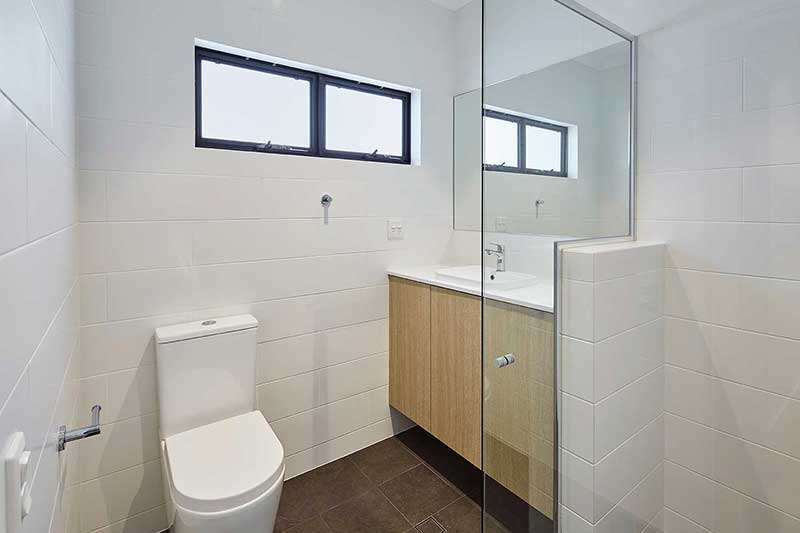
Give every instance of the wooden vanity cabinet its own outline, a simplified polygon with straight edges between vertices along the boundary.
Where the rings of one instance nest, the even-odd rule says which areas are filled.
[[[390,404],[513,493],[552,519],[553,497],[554,406],[553,399],[553,314],[492,300],[483,301],[476,296],[390,276],[390,311],[389,398]],[[517,359],[513,366],[502,368],[494,367],[494,356],[513,353]],[[482,361],[481,340],[486,343],[487,361]]]
[[[431,433],[477,467],[481,467],[481,299],[475,296],[431,286]]]
[[[430,379],[431,365],[430,349],[431,345],[431,286],[400,278],[390,277],[389,288],[389,351],[389,404],[430,433],[431,405]]]

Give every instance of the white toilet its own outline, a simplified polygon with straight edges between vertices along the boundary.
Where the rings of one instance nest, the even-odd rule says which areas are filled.
[[[269,533],[273,531],[284,478],[284,448],[259,410],[254,410],[257,320],[250,314],[158,328],[155,334],[157,345],[157,364],[163,475],[173,533]]]

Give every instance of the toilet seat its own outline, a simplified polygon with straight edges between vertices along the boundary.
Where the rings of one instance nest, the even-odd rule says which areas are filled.
[[[280,442],[259,410],[247,413],[176,434],[165,439],[164,451],[172,498],[179,507],[199,513],[209,513],[229,510],[246,504],[258,498],[281,480],[283,473],[284,450]]]

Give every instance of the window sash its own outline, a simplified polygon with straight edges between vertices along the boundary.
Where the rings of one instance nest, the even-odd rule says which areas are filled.
[[[296,68],[201,47],[195,47],[195,147],[296,155],[342,159],[371,161],[404,164],[411,164],[410,93]],[[202,127],[202,61],[210,61],[276,75],[308,80],[310,84],[310,148],[267,144],[227,139],[216,139],[204,137]],[[402,156],[331,150],[324,149],[325,131],[325,87],[329,85],[340,87],[400,100],[402,104]]]
[[[484,170],[502,172],[521,173],[557,177],[568,177],[568,127],[489,109],[484,109],[484,116],[515,123],[517,127],[517,149],[518,159],[515,166],[503,165],[483,164]],[[561,141],[560,146],[560,171],[543,170],[527,168],[526,155],[526,126],[534,127],[559,132]]]

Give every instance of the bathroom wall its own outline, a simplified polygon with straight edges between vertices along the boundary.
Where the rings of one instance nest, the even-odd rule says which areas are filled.
[[[559,442],[560,532],[565,533],[639,533],[648,528],[648,533],[657,532],[664,504],[664,295],[664,244],[638,241],[569,248],[562,253],[561,303],[558,309],[559,337]]]
[[[391,414],[387,404],[388,292],[384,268],[404,263],[436,263],[451,231],[451,189],[454,14],[425,0],[309,1],[101,0],[80,3],[78,51],[82,321],[81,410],[95,401],[104,404],[104,435],[82,445],[82,532],[115,523],[139,531],[155,531],[165,526],[158,443],[154,329],[162,325],[240,312],[251,312],[260,320],[257,379],[257,402],[285,446],[289,477],[323,464],[407,427],[407,420]],[[421,163],[411,166],[225,151],[194,148],[194,38],[203,39],[411,87],[421,90]],[[389,242],[386,236],[387,218],[403,219],[406,239]],[[326,217],[318,201],[324,192],[335,197]]]
[[[800,453],[796,422],[800,413],[800,254],[800,74],[798,29],[800,12],[797,2],[762,1],[714,12],[640,36],[638,223],[639,238],[666,241],[665,312],[665,424],[666,440],[664,529],[668,532],[800,532]]]
[[[78,491],[71,474],[76,470],[77,450],[73,445],[59,455],[55,439],[59,425],[72,425],[77,394],[79,299],[77,259],[78,229],[76,224],[77,174],[75,170],[74,37],[73,3],[69,1],[9,0],[0,5],[0,198],[0,337],[4,338],[0,352],[0,450],[14,431],[23,431],[31,454],[27,478],[32,498],[31,514],[24,519],[23,532],[32,533],[76,531],[78,514],[73,502]]]

